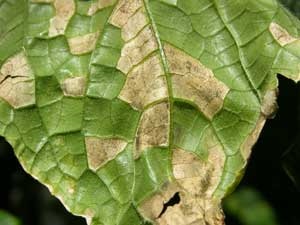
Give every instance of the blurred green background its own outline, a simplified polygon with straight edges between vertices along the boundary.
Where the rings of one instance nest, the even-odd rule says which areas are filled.
[[[258,142],[255,146],[248,166],[245,172],[245,176],[236,191],[225,199],[224,204],[227,225],[300,225],[300,132],[299,128],[300,124],[300,84],[296,84],[289,80],[284,78],[279,75],[280,87],[279,85],[280,93],[278,101],[279,109],[276,118],[267,122]],[[27,174],[25,173],[15,157],[10,146],[4,139],[0,137],[0,174],[1,178],[0,193],[0,225],[86,225],[85,220],[79,217],[74,216],[67,212],[60,202],[50,194],[46,188]],[[282,0],[282,3],[286,5],[294,14],[300,18],[300,0]]]

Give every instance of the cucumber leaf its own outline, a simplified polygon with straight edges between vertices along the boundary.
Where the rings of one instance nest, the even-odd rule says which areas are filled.
[[[295,81],[300,79],[300,22],[275,0],[93,0],[89,1],[71,0],[0,0],[0,135],[5,137],[13,147],[16,155],[26,171],[49,188],[52,194],[59,198],[70,212],[85,217],[88,223],[94,225],[135,225],[148,223],[185,225],[192,224],[223,224],[224,218],[220,205],[224,196],[233,190],[241,178],[252,148],[258,138],[266,119],[273,117],[277,107],[276,100],[278,83],[276,75],[280,73]]]

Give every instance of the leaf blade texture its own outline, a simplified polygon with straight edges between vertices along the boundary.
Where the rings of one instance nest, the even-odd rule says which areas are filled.
[[[128,224],[132,225],[150,222],[154,224],[223,224],[223,215],[220,205],[222,198],[234,188],[240,179],[251,151],[267,118],[272,117],[276,109],[277,81],[276,74],[280,73],[298,82],[300,75],[299,21],[275,0],[246,1],[200,0],[94,0],[90,1],[70,0],[1,0],[0,5],[1,26],[0,38],[0,135],[5,137],[12,145],[18,158],[26,171],[48,187],[51,192],[62,201],[68,210],[87,219],[88,223],[93,225]],[[179,203],[164,209],[165,204],[177,193],[180,198]]]

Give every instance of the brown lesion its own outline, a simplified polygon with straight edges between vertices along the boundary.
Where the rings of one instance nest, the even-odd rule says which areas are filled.
[[[158,51],[158,44],[146,13],[143,1],[139,0],[121,0],[118,3],[109,20],[111,24],[121,29],[122,38],[125,43],[121,51],[121,55],[117,64],[117,68],[124,73],[127,77],[126,81],[118,97],[124,101],[128,102],[133,108],[142,110],[149,105],[168,98],[168,87],[164,69]]]
[[[230,89],[223,83],[214,77],[213,72],[208,68],[201,64],[199,60],[193,58],[182,51],[168,44],[164,44],[164,49],[166,56],[169,68],[171,75],[174,98],[186,99],[195,103],[203,113],[205,115],[210,119],[222,108],[224,100],[226,96]]]
[[[272,118],[274,117],[276,113],[278,108],[277,101],[278,92],[278,88],[277,88],[273,90],[268,90],[264,95],[262,102],[261,109],[262,114],[267,118]]]
[[[202,198],[212,198],[213,194],[217,188],[218,185],[221,179],[226,158],[225,154],[221,145],[218,143],[209,147],[208,151],[208,155],[207,159],[200,159],[199,156],[192,152],[189,152],[178,148],[173,150],[173,157],[172,161],[173,173],[174,177],[179,184],[186,190],[190,193],[196,196],[201,195]],[[210,132],[208,129],[206,139],[211,139]],[[209,140],[203,140],[206,141],[211,141]]]
[[[134,39],[132,39],[124,45],[121,52],[121,56],[118,62],[117,68],[125,74],[126,74],[135,66],[143,60],[151,53],[158,49],[158,46],[156,41],[154,37],[154,34],[150,26],[146,26]],[[124,32],[123,30],[122,33]]]
[[[70,52],[74,55],[79,55],[83,54],[88,53],[94,50],[96,46],[97,41],[99,36],[99,32],[93,32],[95,33],[91,33],[80,36],[73,37],[68,39],[69,49],[70,47]]]
[[[142,202],[138,208],[141,214],[155,224],[160,225],[220,225],[224,224],[224,218],[221,207],[221,199],[213,195],[220,182],[222,175],[226,158],[222,145],[220,144],[213,131],[212,128],[208,127],[202,140],[204,148],[209,152],[206,158],[201,159],[195,153],[178,148],[173,149],[172,160],[172,165],[174,180],[163,185],[159,191],[151,197]],[[179,202],[170,206],[165,208],[166,203],[177,194],[179,195]]]
[[[266,117],[262,114],[261,114],[258,119],[254,128],[252,131],[248,136],[241,146],[240,149],[241,154],[244,160],[247,161],[251,153],[251,151],[254,145],[257,141],[261,132],[262,128],[263,128],[266,121]]]
[[[110,23],[115,26],[120,28],[124,26],[126,24],[130,17],[132,17],[137,10],[143,6],[143,1],[141,0],[120,0],[116,6],[109,20]]]
[[[167,147],[169,143],[169,135],[170,119],[169,104],[166,102],[162,102],[151,107],[145,110],[142,116],[138,129],[136,137],[135,154],[135,158],[139,157],[142,152],[146,149],[150,147]]]
[[[63,92],[65,96],[70,96],[77,97],[84,96],[86,88],[86,78],[83,76],[79,76],[81,77],[76,77],[68,78],[63,81],[62,88]]]
[[[126,42],[135,37],[138,33],[138,32],[142,30],[142,28],[146,26],[149,22],[148,18],[147,18],[145,13],[146,13],[144,8],[142,7],[131,17],[128,20],[124,25],[122,28],[122,39]]]
[[[55,9],[56,15],[50,20],[49,35],[51,37],[59,35],[64,34],[64,33],[71,18],[74,15],[75,11],[75,5],[74,0],[53,0],[53,4]]]
[[[9,104],[15,108],[19,108],[24,107],[35,104],[35,86],[33,73],[28,63],[24,52],[21,52],[13,56],[6,60],[2,66],[0,70],[0,97],[7,101]]]
[[[128,103],[134,108],[142,110],[146,106],[154,102],[168,97],[167,83],[166,78],[164,74],[163,68],[160,60],[158,54],[156,54],[145,61],[132,70],[127,76],[125,84],[120,93],[119,98]]]
[[[118,154],[124,150],[127,144],[127,142],[121,139],[113,138],[106,138],[90,137],[86,137],[85,140],[87,154],[88,164],[90,169],[94,171],[98,171],[97,170],[104,165],[109,161],[114,159]]]
[[[269,30],[273,36],[276,41],[282,46],[284,46],[293,42],[297,40],[299,40],[298,39],[290,35],[289,32],[278,24],[274,22],[272,22],[269,27]]]
[[[52,4],[54,7],[55,11],[55,15],[52,19],[51,17],[49,27],[48,33],[49,37],[52,37],[64,34],[64,33],[71,18],[74,15],[75,11],[75,4],[74,0],[30,0],[30,2],[35,3],[45,3]]]
[[[125,44],[122,49],[120,58],[118,62],[117,68],[121,71],[126,74],[135,66],[147,57],[151,53],[158,49],[158,45],[154,34],[152,29],[150,25],[146,26],[149,22],[148,18],[145,11],[144,5],[142,0],[123,0],[119,1],[112,14],[109,20],[111,24],[121,29],[122,39],[124,40]]]
[[[266,91],[263,98],[261,105],[261,111],[259,116],[256,122],[256,125],[248,136],[243,143],[240,148],[241,153],[245,161],[248,160],[249,157],[251,153],[251,151],[254,145],[257,141],[262,130],[267,119],[272,118],[274,117],[276,112],[278,108],[277,101],[278,90],[277,88],[275,89]]]
[[[214,178],[216,169],[214,166],[216,162],[208,160],[209,161],[201,161],[195,154],[179,149],[174,149],[172,164],[175,181],[165,184],[160,191],[153,196],[142,203],[139,208],[140,213],[146,218],[158,225],[197,225],[201,224],[206,225],[220,225],[224,223],[224,219],[220,204],[221,200],[213,197],[212,192],[216,187],[221,177],[218,177],[218,182]],[[164,206],[177,192],[181,200],[177,203],[164,209]]]
[[[89,9],[88,10],[88,15],[91,16],[93,15],[98,11],[104,8],[111,6],[115,4],[116,0],[99,0],[97,1],[92,3]]]

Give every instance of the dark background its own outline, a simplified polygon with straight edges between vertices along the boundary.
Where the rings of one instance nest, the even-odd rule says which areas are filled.
[[[297,189],[297,180],[299,183],[300,169],[300,128],[300,84],[297,84],[279,75],[279,86],[280,92],[278,100],[279,109],[276,118],[272,120],[268,120],[263,130],[259,140],[255,146],[249,163],[242,181],[238,188],[250,187],[258,191],[261,195],[270,205],[273,208],[280,225],[300,225],[300,198],[299,185]],[[1,179],[0,188],[0,209],[4,209],[14,215],[22,221],[22,225],[86,225],[85,220],[79,217],[76,217],[67,212],[59,201],[50,195],[49,191],[42,185],[24,172],[13,153],[13,151],[8,143],[4,139],[0,137],[0,175]],[[285,0],[284,2],[295,14],[300,16],[300,1],[291,1]],[[244,225],[229,213],[225,212],[227,215],[227,225]]]

